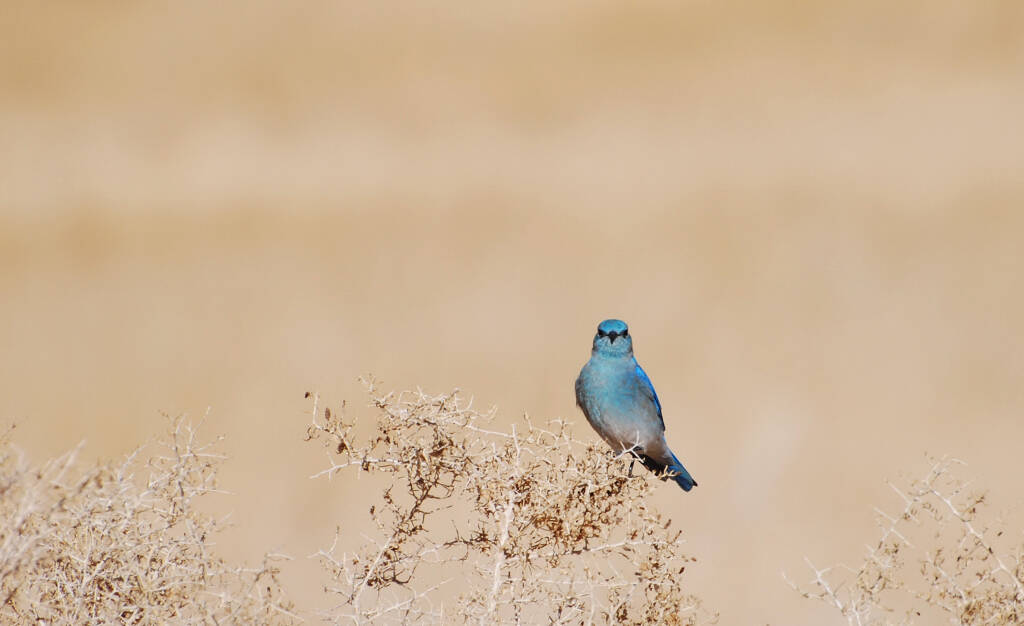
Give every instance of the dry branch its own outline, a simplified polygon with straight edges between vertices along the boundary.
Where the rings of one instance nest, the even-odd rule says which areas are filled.
[[[367,383],[377,413],[374,432],[364,439],[356,435],[365,427],[344,414],[320,407],[316,396],[308,438],[322,442],[328,451],[328,465],[317,477],[362,472],[384,476],[382,494],[369,510],[379,534],[359,546],[341,529],[332,547],[317,553],[332,579],[340,603],[327,617],[338,623],[552,623],[693,624],[710,617],[683,587],[683,572],[692,559],[683,554],[681,531],[670,530],[670,522],[648,504],[651,492],[663,484],[645,472],[631,475],[629,458],[613,457],[604,446],[573,440],[565,423],[556,421],[541,427],[525,419],[506,432],[493,424],[493,414],[481,414],[460,401],[457,393],[434,396],[423,393],[378,394],[371,381]]]

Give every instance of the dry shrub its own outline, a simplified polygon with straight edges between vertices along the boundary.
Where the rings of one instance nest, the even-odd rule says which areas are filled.
[[[338,544],[354,544],[352,534],[339,529],[333,545],[319,554],[340,603],[326,618],[339,622],[554,623],[693,624],[710,617],[681,585],[685,568],[693,560],[682,552],[681,532],[649,505],[650,495],[661,483],[644,469],[632,475],[630,460],[613,456],[603,443],[585,444],[571,439],[565,423],[556,421],[539,428],[526,418],[507,431],[494,428],[491,414],[481,414],[459,400],[457,392],[437,396],[415,393],[377,395],[371,380],[367,385],[378,413],[373,433],[360,437],[367,425],[320,406],[315,396],[309,438],[324,443],[329,452],[329,466],[317,476],[333,476],[341,472],[364,472],[383,476],[381,497],[367,509],[379,533],[353,552],[342,551]]]
[[[268,555],[259,567],[248,569],[227,563],[212,552],[212,540],[223,524],[198,508],[195,501],[216,491],[216,473],[224,457],[215,451],[220,440],[200,444],[192,426],[179,419],[170,424],[170,431],[150,457],[142,447],[120,462],[105,463],[86,470],[75,465],[78,449],[40,466],[30,466],[11,444],[9,430],[0,445],[0,621],[44,624],[285,623],[295,621],[278,583],[274,556]]]
[[[818,599],[835,608],[850,624],[933,623],[944,617],[953,624],[1024,624],[1024,540],[1006,536],[998,520],[986,521],[986,495],[968,491],[968,485],[955,476],[954,467],[962,462],[949,459],[934,460],[926,476],[902,488],[889,484],[902,500],[903,509],[894,516],[876,509],[882,537],[868,549],[864,562],[857,568],[842,566],[819,569],[808,563],[815,575],[809,589],[799,590],[805,597]]]

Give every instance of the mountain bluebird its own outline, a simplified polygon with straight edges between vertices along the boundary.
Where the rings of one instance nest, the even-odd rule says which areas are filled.
[[[596,432],[617,452],[629,451],[654,473],[665,473],[687,492],[697,484],[668,446],[664,436],[665,428],[661,405],[652,383],[633,355],[632,339],[625,322],[614,318],[601,322],[593,341],[592,355],[575,382],[577,403]]]

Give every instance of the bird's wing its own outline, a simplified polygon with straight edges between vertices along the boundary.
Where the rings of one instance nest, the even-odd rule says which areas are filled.
[[[653,402],[657,410],[657,414],[661,422],[662,429],[664,430],[664,421],[661,404],[653,385],[649,378],[639,364],[637,364],[635,370],[636,375],[643,391]]]

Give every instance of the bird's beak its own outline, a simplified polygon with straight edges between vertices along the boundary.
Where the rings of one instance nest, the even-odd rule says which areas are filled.
[[[611,344],[614,344],[615,340],[620,336],[617,332],[613,331],[613,332],[608,333],[609,340]]]

